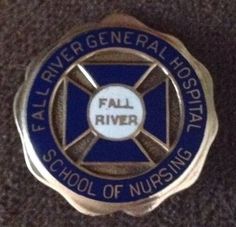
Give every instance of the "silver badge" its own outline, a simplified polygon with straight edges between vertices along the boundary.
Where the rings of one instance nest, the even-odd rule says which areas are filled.
[[[179,40],[171,36],[153,30],[132,17],[124,15],[110,15],[97,24],[90,24],[74,30],[46,55],[42,55],[32,62],[28,68],[25,81],[15,98],[14,109],[17,126],[23,143],[25,159],[29,170],[38,180],[62,194],[68,202],[80,212],[92,215],[101,215],[121,210],[128,214],[136,216],[149,212],[171,195],[186,188],[195,182],[200,173],[210,146],[217,132],[218,124],[214,106],[212,80],[207,69],[190,54]]]

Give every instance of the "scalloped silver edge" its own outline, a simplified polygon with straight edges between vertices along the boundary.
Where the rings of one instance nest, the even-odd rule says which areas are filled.
[[[33,77],[39,65],[46,57],[42,54],[29,65],[26,72],[25,82],[21,87],[17,93],[14,102],[14,114],[16,123],[21,139],[23,147],[25,160],[28,168],[30,171],[39,181],[58,192],[76,209],[80,212],[89,215],[102,215],[112,213],[118,211],[122,211],[133,216],[140,216],[146,213],[150,212],[162,203],[166,199],[172,195],[191,186],[196,181],[200,174],[208,152],[211,145],[218,131],[218,122],[214,104],[213,93],[213,84],[210,74],[206,68],[190,54],[181,41],[170,35],[159,32],[148,27],[133,17],[122,14],[114,14],[106,17],[99,23],[87,24],[78,29],[78,28],[73,29],[70,33],[61,39],[61,42],[65,42],[72,35],[95,27],[114,26],[122,25],[126,27],[137,28],[159,36],[163,38],[182,53],[189,61],[195,70],[202,84],[203,89],[206,96],[206,100],[208,111],[207,125],[206,126],[205,135],[198,153],[188,168],[180,177],[167,187],[153,196],[135,202],[115,204],[97,201],[80,196],[70,190],[53,178],[41,163],[37,157],[29,140],[25,119],[25,101],[27,96],[27,92]]]

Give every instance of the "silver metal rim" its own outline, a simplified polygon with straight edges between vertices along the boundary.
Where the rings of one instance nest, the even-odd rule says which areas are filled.
[[[128,214],[135,216],[138,216],[151,211],[167,198],[172,195],[192,185],[197,179],[201,171],[210,147],[216,135],[218,128],[218,122],[215,109],[213,97],[213,84],[210,74],[206,68],[190,54],[181,42],[177,39],[169,35],[158,32],[149,28],[134,18],[126,15],[110,15],[104,19],[100,24],[89,24],[82,27],[71,32],[60,41],[63,43],[74,34],[94,28],[109,26],[121,25],[125,27],[137,28],[161,37],[167,41],[186,57],[191,64],[200,80],[205,94],[208,113],[207,123],[204,138],[202,142],[198,153],[186,171],[176,180],[170,185],[158,193],[151,197],[130,203],[116,203],[116,204],[101,202],[82,197],[76,194],[61,184],[49,173],[38,159],[30,142],[25,121],[25,114],[27,95],[32,83],[39,66],[47,57],[40,59],[42,55],[33,62],[31,64],[28,68],[26,74],[27,83],[26,81],[19,90],[14,101],[14,115],[17,126],[22,142],[26,163],[31,173],[40,181],[58,192],[74,207],[80,212],[91,215],[99,215],[106,214],[121,210]]]

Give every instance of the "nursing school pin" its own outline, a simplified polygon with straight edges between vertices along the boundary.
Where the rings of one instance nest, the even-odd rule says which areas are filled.
[[[199,176],[210,146],[217,132],[218,124],[214,106],[212,78],[206,68],[194,58],[190,54],[179,40],[171,36],[152,30],[132,17],[124,15],[111,15],[97,24],[90,24],[77,29],[62,39],[60,43],[45,55],[41,55],[28,68],[25,81],[16,96],[14,106],[16,122],[23,143],[25,159],[29,169],[36,178],[62,195],[71,205],[84,214],[100,215],[122,210],[128,214],[137,216],[151,211],[169,196],[193,184]]]

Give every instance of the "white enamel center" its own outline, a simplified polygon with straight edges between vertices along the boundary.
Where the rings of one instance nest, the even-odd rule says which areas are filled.
[[[88,109],[88,119],[92,128],[101,136],[107,139],[114,140],[120,140],[127,139],[135,133],[139,129],[143,122],[145,112],[142,100],[135,92],[128,88],[121,85],[113,85],[102,88],[91,100]]]

